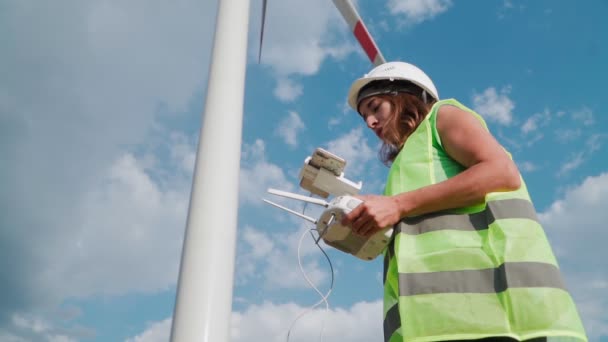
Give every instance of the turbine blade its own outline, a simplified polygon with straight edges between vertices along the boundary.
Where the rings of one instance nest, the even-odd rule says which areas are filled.
[[[263,0],[262,16],[261,23],[260,39],[259,44],[258,63],[258,64],[261,62],[261,58],[263,42],[264,31],[265,21],[266,12],[267,4],[267,0]]]
[[[367,29],[361,17],[352,3],[348,0],[333,0],[334,4],[348,24],[351,31],[365,52],[372,63],[377,66],[386,62],[384,57],[373,38]]]

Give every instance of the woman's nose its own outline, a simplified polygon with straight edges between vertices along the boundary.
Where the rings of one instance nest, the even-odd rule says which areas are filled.
[[[370,115],[366,117],[366,123],[368,127],[372,129],[377,125],[378,121],[373,115]]]

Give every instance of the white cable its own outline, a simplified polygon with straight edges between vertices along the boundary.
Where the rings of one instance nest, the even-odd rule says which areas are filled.
[[[292,323],[288,331],[287,338],[288,342],[292,329],[296,323],[300,318],[314,310],[318,306],[323,303],[327,304],[326,305],[326,312],[330,311],[329,310],[329,304],[327,300],[333,288],[333,266],[332,269],[332,284],[328,292],[324,295],[312,282],[308,277],[302,266],[300,250],[301,250],[301,244],[305,235],[309,232],[312,234],[313,229],[309,229],[304,231],[300,238],[298,246],[298,261],[300,269],[305,279],[312,288],[321,296],[321,300],[314,304],[307,310],[301,313]],[[321,341],[323,337],[322,333],[324,329],[324,322],[322,319],[321,336]]]
[[[328,316],[329,314],[329,303],[327,299],[333,290],[334,282],[334,274],[333,265],[329,257],[323,248],[319,243],[321,236],[315,237],[312,230],[316,230],[314,226],[313,228],[309,230],[311,236],[316,245],[323,254],[328,262],[330,269],[331,277],[330,286],[328,292],[323,296],[321,300],[325,302],[326,306],[325,311],[325,315]],[[322,316],[321,321],[321,327],[319,335],[321,342],[323,341],[323,336],[325,321]],[[304,203],[302,211],[303,215],[308,204],[308,203]],[[309,284],[314,287],[311,281],[308,280]],[[300,267],[304,275],[303,269],[300,262]],[[315,288],[316,292],[320,294],[319,290]],[[312,193],[309,193],[309,197],[313,195]],[[298,259],[300,254],[298,250]],[[318,230],[316,234],[319,234]]]
[[[317,230],[313,228],[314,229],[308,229],[304,231],[299,240],[297,254],[299,267],[301,272],[305,279],[312,288],[321,296],[321,300],[314,304],[307,310],[301,313],[291,324],[287,334],[287,342],[289,342],[289,339],[292,329],[298,320],[305,315],[311,312],[318,306],[323,303],[325,303],[325,312],[327,316],[329,309],[329,303],[327,299],[333,290],[334,276],[333,266],[329,257],[318,242],[321,239],[316,239],[312,232]],[[331,273],[331,280],[330,287],[328,291],[325,295],[313,284],[306,274],[302,265],[301,258],[301,247],[303,239],[307,232],[310,233],[317,246],[323,253],[328,261],[330,267]],[[320,340],[323,341],[324,321],[322,318],[320,336]],[[304,213],[306,207],[306,203],[303,208],[302,213]]]

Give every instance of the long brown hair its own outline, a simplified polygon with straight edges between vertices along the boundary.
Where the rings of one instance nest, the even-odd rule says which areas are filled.
[[[384,138],[382,146],[379,152],[379,156],[382,162],[388,166],[392,163],[405,143],[410,134],[415,130],[424,119],[430,110],[435,101],[431,99],[427,104],[419,96],[407,93],[400,92],[396,94],[389,94],[377,95],[378,98],[388,101],[391,105],[391,115],[388,120],[383,129],[383,134]]]

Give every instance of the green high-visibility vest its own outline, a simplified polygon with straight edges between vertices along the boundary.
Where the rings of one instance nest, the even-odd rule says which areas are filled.
[[[558,266],[542,227],[539,223],[523,179],[521,188],[515,191],[489,193],[484,204],[403,219],[394,229],[394,238],[385,255],[384,276],[384,321],[385,341],[432,341],[476,339],[492,336],[503,336],[523,340],[546,336],[578,341],[588,340],[574,303],[563,283]],[[463,171],[464,167],[451,158],[445,151],[436,128],[436,119],[439,106],[452,105],[471,113],[487,127],[481,117],[455,100],[450,99],[437,102],[419,126],[409,137],[391,166],[384,195],[393,195],[441,182]]]

